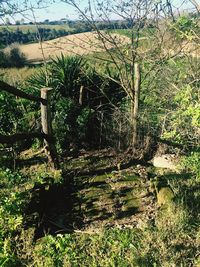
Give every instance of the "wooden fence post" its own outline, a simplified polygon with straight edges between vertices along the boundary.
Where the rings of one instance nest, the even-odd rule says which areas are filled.
[[[51,88],[42,88],[41,91],[41,98],[47,101],[41,102],[41,117],[42,129],[43,133],[47,136],[44,140],[45,144],[45,148],[48,158],[49,161],[53,168],[58,169],[59,169],[59,164],[58,157],[55,145],[55,141],[53,137],[52,129],[51,114],[50,104],[51,94],[53,89]]]

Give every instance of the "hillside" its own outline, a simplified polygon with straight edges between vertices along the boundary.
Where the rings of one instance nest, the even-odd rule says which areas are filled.
[[[20,48],[30,62],[34,62],[43,61],[42,49],[44,54],[45,59],[48,59],[53,56],[58,56],[62,53],[66,55],[76,54],[77,55],[81,55],[90,53],[99,52],[103,50],[102,43],[98,38],[97,34],[93,32],[89,32],[85,33],[73,34],[68,36],[57,38],[53,40],[43,42],[41,50],[41,44],[37,43],[25,45],[20,45]],[[113,33],[113,37],[120,43],[128,43],[130,39],[128,37]],[[111,44],[107,44],[107,48],[111,48]]]

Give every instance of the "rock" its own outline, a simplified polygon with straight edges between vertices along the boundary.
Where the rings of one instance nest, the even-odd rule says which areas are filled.
[[[157,202],[159,206],[171,204],[173,202],[174,194],[172,190],[168,187],[165,187],[161,188],[157,194]]]
[[[163,168],[167,168],[173,170],[177,170],[177,163],[175,157],[175,155],[173,154],[166,154],[159,156],[155,156],[153,159],[153,166],[156,167]]]

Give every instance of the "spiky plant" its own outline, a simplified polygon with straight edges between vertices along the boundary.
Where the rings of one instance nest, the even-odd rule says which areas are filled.
[[[86,62],[85,61],[82,57],[77,56],[73,56],[67,57],[62,54],[60,55],[62,56],[52,59],[51,70],[53,80],[55,88],[63,97],[69,97],[75,100],[79,92],[82,80],[85,75],[84,74],[83,67]]]

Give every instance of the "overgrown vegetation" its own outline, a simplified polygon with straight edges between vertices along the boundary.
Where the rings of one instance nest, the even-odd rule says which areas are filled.
[[[29,138],[15,142],[0,143],[0,266],[8,267],[15,266],[39,266],[51,267],[86,266],[181,267],[200,267],[200,233],[199,229],[200,219],[200,108],[199,81],[200,63],[198,43],[199,37],[198,15],[172,17],[168,0],[168,5],[157,4],[153,10],[157,15],[163,7],[169,16],[159,24],[160,17],[154,21],[147,16],[133,20],[106,22],[90,20],[79,25],[96,30],[100,41],[106,48],[95,54],[82,56],[76,55],[54,57],[42,66],[21,68],[27,61],[16,45],[2,51],[0,75],[1,80],[33,96],[39,96],[42,88],[52,88],[50,112],[52,120],[53,136],[44,137],[46,141],[55,143],[61,168],[52,170],[41,138]],[[42,133],[40,107],[42,100],[34,102],[12,95],[0,87],[0,137],[12,136],[18,133]],[[171,158],[174,162],[166,168],[156,168],[153,159],[164,154],[164,160]],[[133,39],[128,43],[123,44],[123,40],[112,36],[113,32]],[[117,7],[120,12],[129,11],[130,3],[125,1],[123,6]],[[105,6],[100,2],[96,10],[101,13]],[[103,38],[110,38],[106,44]],[[133,143],[133,130],[136,134]],[[136,102],[138,110],[134,113]],[[81,15],[87,15],[90,10]]]
[[[11,67],[16,67],[18,68],[23,67],[26,65],[27,61],[25,55],[20,51],[19,47],[16,44],[9,47],[8,46],[6,50],[0,50],[0,67],[6,68]]]
[[[97,261],[100,266],[174,266],[198,266],[199,262],[198,252],[199,248],[199,234],[198,230],[199,218],[198,214],[200,193],[198,189],[199,183],[195,176],[188,174],[187,179],[184,175],[166,173],[159,178],[164,183],[168,183],[176,196],[173,203],[169,202],[160,208],[150,220],[140,217],[141,213],[135,213],[137,219],[131,222],[131,211],[126,212],[127,225],[120,217],[113,219],[116,214],[112,212],[110,218],[105,216],[105,208],[109,205],[114,208],[110,202],[104,187],[101,196],[97,194],[101,188],[93,186],[90,181],[105,181],[110,177],[117,180],[121,174],[113,173],[102,176],[89,177],[90,182],[85,180],[85,187],[74,197],[70,196],[76,208],[71,215],[62,213],[58,210],[55,218],[48,218],[55,213],[55,205],[60,205],[58,196],[64,201],[61,191],[67,184],[61,180],[54,180],[57,174],[47,173],[40,165],[40,172],[37,164],[37,176],[29,171],[28,179],[20,172],[13,172],[7,169],[1,172],[1,240],[1,264],[5,266],[12,266],[18,264],[25,266],[97,266]],[[41,196],[54,197],[51,201],[44,198],[38,199],[43,206],[46,216],[57,230],[57,234],[53,236],[48,234],[48,224],[44,225],[45,221],[40,221],[40,209],[30,214],[25,207],[33,205],[35,197],[34,187],[41,191]],[[98,220],[95,225],[82,230],[74,229],[71,223],[85,212],[84,220],[98,217],[94,210],[98,207],[103,220],[105,220],[105,229],[97,228]],[[46,236],[35,240],[35,236],[42,232],[37,232],[37,221],[41,223],[45,229]],[[102,206],[94,206],[93,212],[87,203],[98,196]],[[122,195],[124,208],[128,206],[125,201],[132,207],[129,196]],[[67,199],[63,204],[66,213],[69,207],[69,203]],[[130,184],[133,177],[126,177],[126,185]],[[117,186],[121,186],[119,180],[115,185],[119,195],[120,191]],[[74,233],[65,234],[65,227],[70,232],[73,228]],[[78,211],[78,205],[81,200],[82,208]],[[68,222],[64,220],[73,215]],[[131,170],[127,170],[127,174],[131,174]],[[137,228],[132,228],[136,222]],[[50,210],[48,205],[53,205]],[[135,179],[134,185],[138,184]]]

